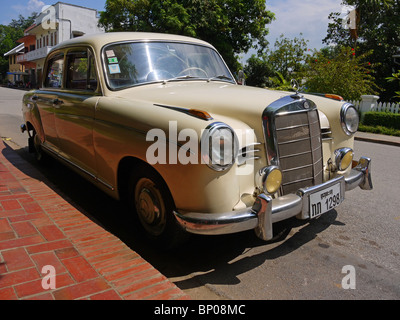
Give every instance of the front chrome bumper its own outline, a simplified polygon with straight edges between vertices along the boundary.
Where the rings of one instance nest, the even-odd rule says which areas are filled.
[[[322,184],[307,188],[299,189],[297,193],[287,195],[274,199],[265,194],[260,194],[257,198],[252,207],[241,210],[222,213],[207,214],[203,213],[184,213],[174,212],[176,218],[182,227],[191,233],[207,235],[217,235],[234,233],[254,229],[258,237],[266,241],[273,238],[273,223],[281,221],[296,216],[300,219],[310,219],[310,213],[309,196],[336,184],[340,184],[342,199],[344,199],[345,192],[352,190],[358,187],[364,190],[372,190],[371,167],[371,159],[362,157],[357,164],[353,168],[348,176],[339,176]]]

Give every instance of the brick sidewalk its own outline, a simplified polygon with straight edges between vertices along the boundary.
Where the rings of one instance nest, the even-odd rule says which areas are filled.
[[[70,300],[74,299],[109,300],[136,300],[140,299],[161,300],[190,299],[189,297],[120,240],[93,222],[44,183],[39,172],[5,144],[1,142],[0,147],[0,300]],[[54,266],[56,274],[56,289],[43,290],[42,283],[50,283],[47,279],[48,271],[42,273],[42,267],[49,265]]]

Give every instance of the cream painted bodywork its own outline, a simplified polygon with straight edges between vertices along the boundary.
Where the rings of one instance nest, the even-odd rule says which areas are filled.
[[[86,115],[85,122],[73,116],[55,116],[71,123],[70,134],[80,130],[82,134],[78,138],[82,142],[69,153],[64,150],[50,146],[52,152],[59,155],[81,173],[114,198],[120,198],[118,175],[119,165],[123,159],[134,158],[146,162],[146,151],[155,141],[146,141],[146,135],[151,129],[158,128],[168,133],[171,120],[177,123],[177,132],[187,128],[195,130],[200,143],[201,132],[210,124],[216,122],[224,122],[233,128],[239,135],[240,149],[250,142],[244,140],[244,132],[254,132],[253,142],[259,142],[259,159],[248,165],[247,169],[251,169],[249,174],[238,174],[244,169],[235,164],[230,170],[223,172],[216,172],[204,164],[157,164],[152,167],[162,176],[170,191],[179,212],[197,212],[210,213],[225,212],[251,206],[256,196],[255,174],[262,168],[268,165],[261,117],[263,112],[269,104],[291,93],[248,87],[221,81],[183,81],[142,85],[119,91],[111,91],[107,86],[101,60],[102,48],[109,43],[128,41],[161,40],[189,42],[207,46],[211,46],[203,41],[178,36],[138,33],[114,33],[79,38],[65,42],[57,47],[50,53],[73,47],[90,47],[95,55],[98,77],[101,85],[95,95],[87,97],[80,103],[93,112],[93,117]],[[325,167],[330,159],[334,159],[334,150],[345,147],[353,148],[353,137],[347,136],[341,128],[340,117],[340,110],[344,102],[336,101],[316,96],[304,96],[315,102],[321,114],[321,125],[330,127],[333,139],[323,141],[323,158]],[[39,134],[43,144],[47,143],[44,136],[40,114],[31,99],[35,91],[26,94],[24,101],[24,116],[26,123],[31,124]],[[207,111],[214,120],[206,121],[162,106],[187,108]],[[168,139],[180,149],[185,142],[177,142],[176,137],[172,136]],[[71,95],[77,94],[63,90],[47,90],[56,95],[59,91]],[[332,178],[336,175],[325,171],[325,180]],[[84,153],[88,159],[77,162],[76,158],[81,157]],[[198,154],[199,163],[202,157]]]

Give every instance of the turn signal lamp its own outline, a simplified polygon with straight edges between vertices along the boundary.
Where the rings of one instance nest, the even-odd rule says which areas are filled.
[[[198,118],[205,120],[211,120],[213,119],[209,113],[205,111],[201,110],[193,109],[189,109],[188,112],[191,115]]]
[[[343,101],[344,100],[343,97],[340,96],[335,94],[325,94],[325,97],[328,98],[340,101]]]

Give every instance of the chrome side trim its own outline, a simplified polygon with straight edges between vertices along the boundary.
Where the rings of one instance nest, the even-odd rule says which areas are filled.
[[[240,149],[236,160],[238,166],[242,166],[242,165],[246,164],[247,161],[258,160],[262,157],[256,154],[262,150],[257,148],[256,147],[262,144],[258,142],[255,143],[252,143]]]
[[[99,178],[95,175],[84,169],[70,160],[61,155],[49,147],[43,144],[41,146],[49,153],[50,153],[55,157],[63,161],[77,169],[81,172],[88,176],[95,181],[99,182],[109,189],[115,192],[115,188],[111,185],[105,182]]]
[[[206,119],[195,115],[195,114],[190,113],[190,109],[187,108],[170,106],[158,104],[154,104],[154,106],[160,107],[172,110],[183,113],[190,116],[195,117],[195,118],[207,121],[211,121],[215,119],[211,116],[206,118]]]

